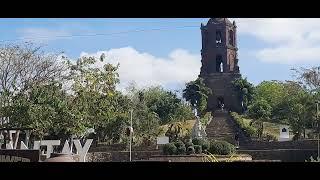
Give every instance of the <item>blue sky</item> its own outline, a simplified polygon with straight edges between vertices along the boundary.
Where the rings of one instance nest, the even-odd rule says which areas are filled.
[[[121,89],[134,80],[139,85],[144,86],[160,84],[170,89],[180,89],[185,82],[195,79],[199,73],[201,63],[200,62],[201,37],[200,24],[207,23],[208,18],[196,18],[192,19],[186,18],[158,19],[154,18],[142,19],[131,18],[125,19],[43,19],[0,19],[0,40],[2,44],[11,43],[17,43],[25,41],[32,41],[38,44],[44,45],[44,49],[49,52],[64,52],[69,57],[74,59],[86,54],[98,56],[104,52],[107,56],[107,60],[113,63],[120,62],[120,71]],[[236,21],[238,28],[238,40],[240,72],[250,81],[256,84],[264,80],[291,80],[291,67],[309,67],[319,64],[320,58],[320,19],[230,19]],[[105,34],[94,36],[76,36],[90,34]],[[136,30],[145,30],[142,32],[132,32]]]

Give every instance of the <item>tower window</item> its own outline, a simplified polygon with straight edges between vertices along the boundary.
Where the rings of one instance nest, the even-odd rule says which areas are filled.
[[[222,57],[221,55],[217,55],[216,58],[216,72],[222,72],[220,73],[224,72],[223,68],[223,64]]]
[[[224,105],[224,98],[223,97],[219,97],[218,96],[217,101],[218,108],[222,108]]]
[[[234,34],[232,30],[229,30],[229,44],[233,46],[234,46]]]
[[[221,31],[216,31],[216,43],[217,45],[221,45],[222,41],[222,38]]]
[[[208,43],[208,36],[209,36],[207,31],[204,31],[203,45],[204,49],[207,45]]]

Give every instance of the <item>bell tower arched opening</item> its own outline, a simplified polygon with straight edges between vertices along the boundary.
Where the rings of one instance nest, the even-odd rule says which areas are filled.
[[[231,30],[229,30],[229,44],[232,46],[234,46],[234,32]]]
[[[222,108],[224,105],[224,98],[221,96],[217,98],[217,108]]]
[[[222,56],[221,55],[217,55],[216,58],[216,72],[220,73],[224,72],[223,66],[224,68],[223,63]]]
[[[222,45],[222,35],[220,30],[217,30],[216,33],[216,44],[217,46]]]

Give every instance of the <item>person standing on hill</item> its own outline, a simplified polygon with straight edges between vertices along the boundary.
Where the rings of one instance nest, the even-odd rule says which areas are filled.
[[[235,135],[236,147],[237,148],[239,148],[239,135],[238,131]]]

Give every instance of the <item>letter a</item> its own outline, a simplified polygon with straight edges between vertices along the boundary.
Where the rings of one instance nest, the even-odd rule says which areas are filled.
[[[66,139],[64,146],[62,150],[62,153],[67,154],[71,154],[71,152],[69,144],[67,140]]]

